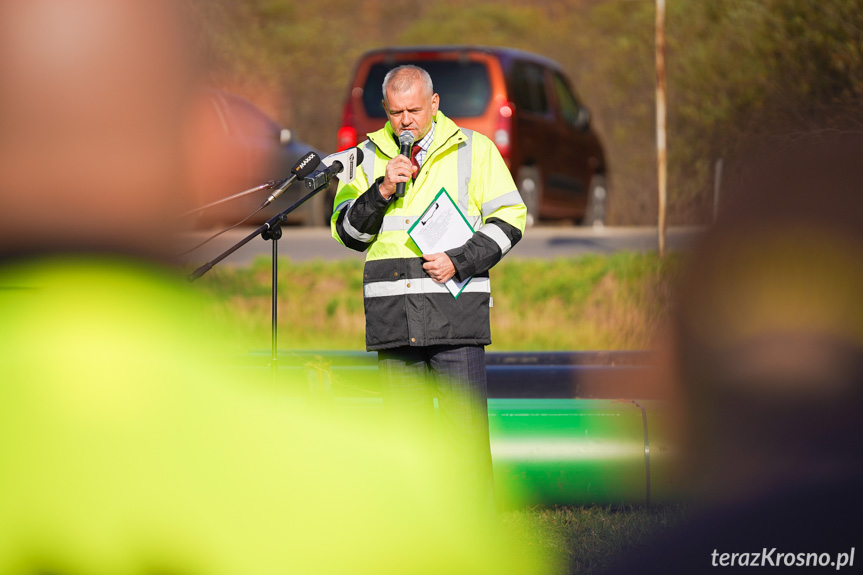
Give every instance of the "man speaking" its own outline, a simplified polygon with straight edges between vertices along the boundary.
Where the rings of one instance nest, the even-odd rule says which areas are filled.
[[[405,65],[391,70],[383,81],[383,104],[388,120],[384,128],[369,135],[362,145],[364,160],[353,183],[339,185],[331,224],[334,237],[350,249],[367,252],[363,281],[367,350],[378,351],[383,400],[387,413],[430,423],[434,414],[433,396],[437,398],[446,445],[462,452],[470,463],[471,477],[460,477],[460,481],[477,481],[477,487],[492,495],[492,471],[488,432],[487,391],[484,346],[491,343],[489,317],[491,302],[488,272],[523,236],[527,210],[500,153],[486,136],[458,127],[439,110],[440,98],[434,91],[430,75],[420,67]],[[476,231],[464,245],[441,253],[423,254],[407,232],[443,188]],[[457,282],[472,278],[456,299],[443,284],[454,277]],[[409,157],[400,153],[400,144],[413,142]]]

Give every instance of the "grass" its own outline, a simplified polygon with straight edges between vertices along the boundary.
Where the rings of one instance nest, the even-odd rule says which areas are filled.
[[[672,287],[680,267],[678,255],[662,261],[656,254],[623,252],[609,255],[588,255],[580,257],[551,260],[515,260],[503,263],[491,272],[495,307],[492,311],[492,350],[518,350],[638,349],[650,347],[656,331],[667,317],[672,301]]]
[[[682,266],[682,256],[673,253],[662,260],[654,253],[619,253],[550,260],[505,260],[491,271],[494,306],[491,310],[492,336],[490,351],[543,350],[639,349],[650,347],[657,331],[667,318],[673,302],[673,288]],[[364,350],[364,316],[362,298],[362,262],[352,260],[334,261],[293,262],[287,259],[279,262],[279,348]],[[271,270],[268,258],[261,258],[246,268],[215,268],[199,286],[213,297],[213,312],[219,319],[229,323],[239,344],[248,349],[266,349],[270,344],[271,298]]]
[[[674,525],[686,517],[689,508],[682,504],[648,507],[539,507],[502,513],[502,524],[516,536],[522,539],[541,563],[545,573],[558,574],[577,573],[581,574],[596,573],[609,567],[615,560],[640,543]]]

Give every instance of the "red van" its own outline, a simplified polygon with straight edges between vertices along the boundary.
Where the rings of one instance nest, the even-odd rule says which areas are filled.
[[[464,46],[386,48],[367,52],[358,61],[349,88],[337,137],[339,150],[353,146],[386,123],[386,117],[382,104],[382,82],[388,70],[403,64],[418,65],[429,73],[440,99],[440,109],[460,126],[478,131],[493,140],[510,168],[528,209],[528,225],[543,219],[571,219],[586,225],[602,226],[606,221],[608,171],[602,145],[590,125],[590,112],[576,97],[571,83],[558,63],[535,54],[507,48]]]

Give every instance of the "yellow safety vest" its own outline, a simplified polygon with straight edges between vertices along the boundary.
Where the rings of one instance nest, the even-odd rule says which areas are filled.
[[[493,143],[483,134],[460,128],[439,111],[435,117],[436,124],[434,138],[415,180],[407,183],[405,196],[389,203],[379,229],[371,233],[353,228],[344,216],[341,221],[354,249],[367,249],[367,261],[364,273],[367,348],[383,349],[405,345],[464,344],[486,345],[491,342],[488,321],[490,285],[486,269],[476,274],[456,300],[443,285],[433,281],[422,269],[421,252],[408,235],[408,230],[443,187],[462,211],[475,230],[494,240],[503,256],[511,249],[511,240],[490,218],[504,222],[522,233],[525,227],[526,209],[508,169]],[[391,126],[388,122],[383,129],[368,135],[369,139],[360,145],[365,156],[353,183],[339,185],[331,224],[334,238],[344,244],[338,228],[339,214],[346,210],[384,174],[387,163],[400,152]]]

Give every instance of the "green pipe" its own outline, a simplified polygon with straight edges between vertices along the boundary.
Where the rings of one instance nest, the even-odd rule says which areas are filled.
[[[669,444],[668,414],[662,402],[650,401],[579,399],[489,399],[490,438],[496,486],[500,496],[510,505],[597,504],[626,504],[645,505],[678,500],[680,486],[673,447]],[[379,398],[337,400],[338,405],[382,409],[382,403]]]
[[[521,494],[519,504],[647,504],[674,500],[678,485],[673,451],[668,443],[667,414],[660,402],[634,402],[629,400],[559,399],[490,399],[489,404],[490,434],[496,481],[508,491]]]
[[[626,399],[576,399],[492,398],[488,400],[491,446],[496,482],[501,493],[508,493],[516,504],[650,504],[677,500],[681,489],[672,436],[669,430],[670,415],[664,402]],[[344,405],[381,407],[375,363],[368,354],[346,354],[342,352],[318,358],[320,368],[313,363],[301,363],[303,372],[285,372],[286,379],[297,383],[314,397]]]

